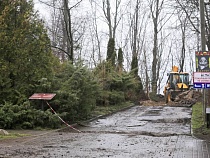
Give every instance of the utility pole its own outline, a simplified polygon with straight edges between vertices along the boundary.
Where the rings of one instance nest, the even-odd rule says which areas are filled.
[[[201,33],[201,47],[202,51],[206,51],[206,46],[205,31],[205,22],[204,7],[204,0],[200,0],[200,19]]]
[[[199,30],[198,32],[200,25],[199,27],[200,23],[199,25],[199,19],[200,18],[196,17],[197,21],[197,51],[201,50],[200,49],[199,43],[200,45],[199,38]]]
[[[201,51],[206,51],[206,47],[205,32],[205,23],[204,8],[204,0],[200,0],[200,24],[201,28],[200,26],[201,30]],[[206,96],[206,91],[204,87],[203,89],[203,109],[204,123],[205,125],[206,119],[206,98],[205,94]]]

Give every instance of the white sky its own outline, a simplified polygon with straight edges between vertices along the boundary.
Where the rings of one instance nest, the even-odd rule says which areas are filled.
[[[34,0],[34,6],[35,10],[38,10],[40,14],[40,17],[46,21],[48,20],[46,19],[50,19],[50,9],[52,9],[48,6],[39,2],[39,0]],[[180,51],[181,49],[180,50],[180,46],[178,43],[178,45],[172,48],[172,51],[174,55],[173,56],[175,61],[175,58],[176,54],[180,54],[176,51]],[[175,35],[171,35],[171,38],[174,38],[176,36],[180,36],[180,34],[176,31],[170,33]],[[81,13],[85,14],[87,13],[86,11],[87,9],[87,5],[82,4],[84,5],[83,8],[83,12]],[[97,24],[102,24],[102,22],[104,26],[102,28],[104,31],[106,28],[106,24],[105,26],[103,22],[99,20],[100,22]],[[148,49],[147,51],[151,53],[152,49],[152,47],[148,47],[147,49]],[[161,85],[162,87],[162,84],[164,85],[167,78],[165,75],[164,79],[165,78],[163,82]],[[105,38],[104,36],[103,40],[106,44],[106,36]],[[48,2],[51,0],[40,0],[45,2],[49,1]],[[169,30],[165,30],[166,35],[167,33],[167,31],[171,31],[170,28]],[[169,67],[173,66],[171,64],[173,63],[171,63],[167,66]],[[195,45],[195,43],[188,43],[191,45]],[[195,50],[191,51],[190,52],[194,54]],[[148,33],[148,35],[152,33],[150,30]],[[177,62],[176,64],[174,60],[174,65],[177,65]],[[189,63],[186,63],[184,64],[189,65]],[[148,41],[149,44],[152,41]],[[164,51],[167,53],[165,49]],[[165,42],[167,43],[170,41]],[[85,2],[87,0],[83,1]],[[151,37],[152,39],[152,34]],[[174,44],[176,45],[175,42]],[[177,40],[176,38],[175,40]],[[189,51],[188,49],[187,51]],[[170,62],[169,60],[168,62]],[[162,93],[162,90],[161,91]]]
[[[39,11],[40,17],[46,19],[48,19],[50,16],[49,11],[49,7],[47,5],[43,4],[40,3],[39,0],[34,0],[34,9]],[[45,1],[47,0],[43,0],[41,1]]]

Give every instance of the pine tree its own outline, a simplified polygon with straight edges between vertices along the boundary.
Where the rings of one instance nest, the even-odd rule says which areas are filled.
[[[3,103],[5,101],[10,101],[14,103],[20,102],[28,97],[35,90],[31,88],[34,87],[38,80],[44,77],[50,78],[52,74],[52,68],[54,59],[51,53],[50,45],[50,41],[44,28],[43,22],[39,20],[37,15],[33,12],[33,5],[32,1],[24,0],[10,0],[6,1],[0,1],[0,54],[0,103]]]
[[[107,51],[107,61],[110,61],[113,67],[115,64],[115,59],[116,55],[115,48],[115,42],[114,38],[110,38],[108,42]]]
[[[118,53],[118,71],[121,72],[122,72],[123,66],[123,53],[122,48],[119,48]]]
[[[141,90],[142,92],[143,87],[141,79],[139,75],[138,74],[138,60],[137,56],[133,56],[131,64],[131,69],[134,73],[134,75],[136,79],[136,81],[137,79],[139,83],[137,88],[136,86],[137,92],[138,94]],[[144,94],[144,92],[141,93]]]
[[[135,76],[138,76],[138,60],[136,56],[133,56],[131,64],[131,70],[135,70],[134,71]]]

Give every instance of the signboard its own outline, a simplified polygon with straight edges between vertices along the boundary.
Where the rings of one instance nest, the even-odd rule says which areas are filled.
[[[210,72],[194,72],[194,83],[210,83]]]
[[[210,88],[210,83],[206,83],[205,86],[205,88]]]
[[[206,52],[207,51],[197,51],[196,53],[195,51],[196,65],[196,72],[210,72],[210,51]]]
[[[28,99],[33,99],[46,100],[50,100],[57,94],[45,93],[35,93]]]
[[[194,72],[194,79],[193,77],[194,88],[210,88],[210,72]]]
[[[203,88],[203,84],[201,83],[194,83],[194,88]]]

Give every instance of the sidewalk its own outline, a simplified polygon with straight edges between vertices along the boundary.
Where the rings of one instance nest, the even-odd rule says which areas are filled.
[[[171,157],[176,158],[210,158],[210,143],[203,140],[198,139],[193,137],[184,135],[180,135],[177,140],[175,147],[176,150],[173,151]]]

